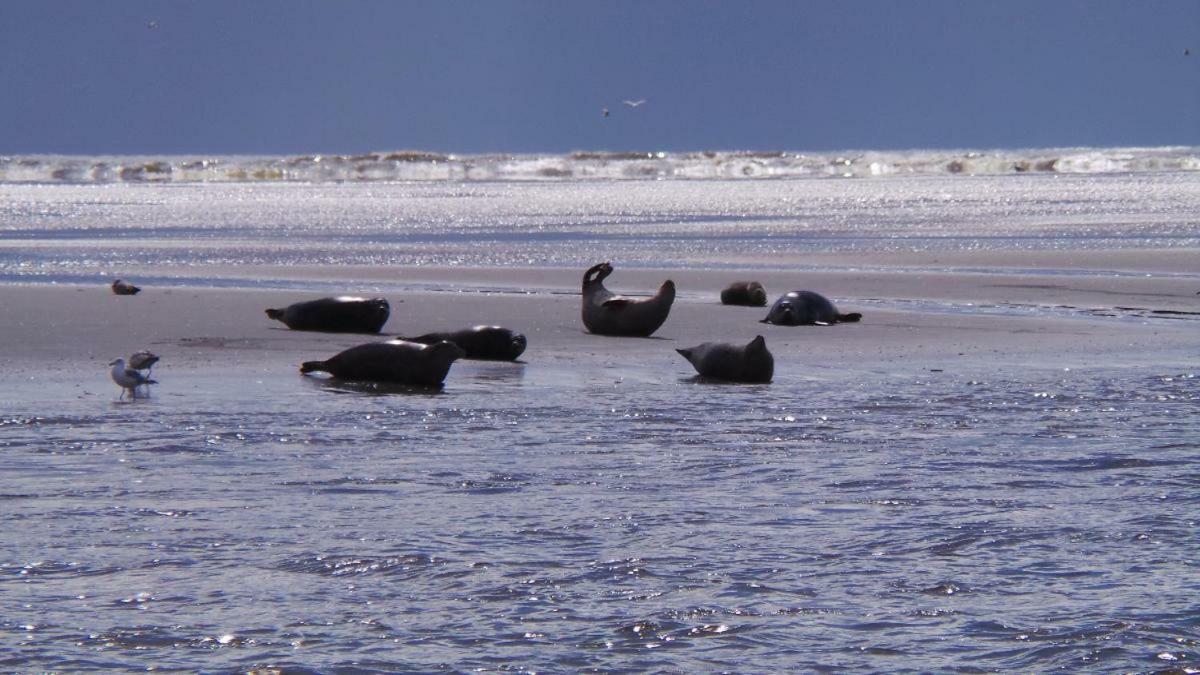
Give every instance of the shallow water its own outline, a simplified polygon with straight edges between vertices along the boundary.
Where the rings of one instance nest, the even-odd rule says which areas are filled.
[[[931,372],[877,365],[782,370],[768,386],[700,385],[683,360],[666,349],[647,369],[528,356],[525,364],[456,363],[441,392],[347,388],[288,372],[261,374],[233,389],[226,375],[178,375],[148,400],[122,404],[109,383],[9,378],[0,394],[0,508],[7,530],[0,552],[0,667],[9,670],[243,669],[271,665],[317,670],[601,670],[1136,671],[1200,667],[1196,515],[1200,514],[1200,394],[1194,363],[1062,370],[972,364]],[[238,277],[244,264],[578,265],[609,257],[634,267],[745,266],[740,256],[846,251],[1090,250],[1196,248],[1200,179],[1186,172],[1136,175],[901,178],[859,181],[447,183],[144,185],[0,185],[0,274],[7,283],[94,282],[133,266],[158,264],[154,286],[270,284],[324,291],[323,281]],[[996,313],[1083,313],[1085,308],[1013,305],[971,308]],[[1110,320],[1168,321],[1131,311]],[[963,311],[925,300],[920,311]]]
[[[0,280],[86,283],[146,266],[159,266],[154,281],[160,285],[178,277],[226,277],[242,265],[324,265],[555,266],[587,268],[599,257],[630,267],[719,267],[794,269],[814,253],[1162,249],[1200,248],[1195,214],[1200,211],[1200,172],[1087,176],[903,177],[867,180],[815,180],[511,183],[433,183],[98,185],[0,184]],[[239,283],[259,285],[248,277]]]
[[[32,384],[0,424],[0,499],[8,526],[0,572],[5,608],[0,666],[13,669],[245,668],[264,665],[399,670],[498,668],[557,671],[578,669],[885,670],[1144,670],[1200,663],[1194,588],[1200,577],[1195,545],[1200,503],[1200,390],[1192,373],[1034,371],[1017,381],[998,373],[846,374],[819,371],[761,386],[711,386],[692,382],[681,359],[665,381],[611,367],[587,374],[557,365],[459,363],[442,392],[370,392],[293,376],[265,378],[237,392],[203,378],[138,403],[41,400]]]

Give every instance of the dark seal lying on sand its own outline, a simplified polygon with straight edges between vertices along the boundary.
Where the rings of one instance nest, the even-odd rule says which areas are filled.
[[[735,281],[721,291],[720,297],[722,304],[761,307],[767,304],[767,292],[761,283],[756,281]]]
[[[400,340],[393,340],[385,342],[369,343],[349,348],[324,361],[310,361],[301,363],[300,373],[325,372],[341,380],[396,383],[412,385],[435,386],[443,382],[453,362],[464,355],[463,350],[452,343],[444,341],[428,345]]]
[[[665,281],[654,296],[643,299],[630,298],[612,293],[604,287],[603,280],[614,271],[610,263],[606,262],[591,267],[585,272],[582,282],[582,321],[589,332],[596,334],[618,336],[649,337],[666,321],[677,291],[672,280]]]
[[[140,288],[132,284],[125,282],[120,279],[117,279],[112,282],[111,287],[112,292],[117,295],[135,295],[141,291]]]
[[[388,300],[381,298],[342,297],[325,298],[292,304],[285,308],[265,310],[267,317],[285,323],[290,329],[297,330],[352,333],[379,333],[391,313]]]
[[[758,383],[770,382],[773,376],[774,361],[771,352],[767,348],[763,336],[758,336],[744,346],[729,343],[715,342],[704,343],[694,347],[675,350],[685,357],[702,377],[735,382]]]
[[[449,332],[434,332],[415,337],[404,337],[398,339],[425,344],[431,344],[442,341],[449,341],[463,349],[467,359],[491,360],[516,360],[526,349],[527,341],[524,335],[503,327],[479,325],[471,328]]]
[[[828,325],[840,322],[858,322],[863,316],[858,313],[841,314],[827,298],[815,292],[809,291],[791,291],[780,297],[771,308],[767,316],[760,322],[781,325]]]

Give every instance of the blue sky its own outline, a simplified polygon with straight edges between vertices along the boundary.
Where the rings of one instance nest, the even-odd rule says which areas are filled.
[[[680,2],[672,0],[568,1],[190,1],[4,0],[0,10],[0,154],[54,153],[83,154],[352,153],[405,148],[467,153],[593,150],[811,150],[1148,145],[1200,145],[1200,1],[1021,0],[1017,1],[881,0]],[[643,98],[649,102],[633,110],[620,101]]]

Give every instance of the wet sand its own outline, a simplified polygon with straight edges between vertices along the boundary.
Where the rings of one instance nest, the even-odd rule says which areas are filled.
[[[1047,267],[1014,273],[1012,257],[956,254],[955,263],[972,271],[916,266],[893,258],[864,261],[863,270],[799,271],[618,269],[606,284],[617,293],[651,293],[663,279],[674,278],[680,294],[665,325],[650,339],[618,339],[586,334],[579,319],[579,270],[546,268],[236,268],[221,271],[225,276],[274,282],[334,284],[353,294],[387,297],[393,308],[383,336],[419,333],[496,323],[526,333],[530,345],[522,360],[528,369],[555,368],[586,380],[590,366],[648,379],[688,376],[691,368],[673,349],[713,340],[744,342],[761,333],[776,356],[776,379],[808,376],[815,372],[852,376],[856,373],[1195,364],[1200,358],[1200,300],[1191,277],[1178,274],[1183,255],[1131,252],[1081,259],[1077,253],[1040,253],[1036,262]],[[165,383],[196,374],[225,378],[234,386],[241,378],[295,375],[300,361],[324,358],[375,336],[296,332],[266,318],[262,310],[329,294],[321,291],[144,285],[139,296],[115,296],[102,282],[94,285],[0,285],[7,379],[40,387],[83,385],[100,396],[118,391],[107,379],[107,362],[146,347],[164,357],[155,374]],[[771,299],[788,290],[806,288],[824,292],[844,311],[862,312],[863,322],[827,327],[781,327],[759,323],[766,309],[720,306],[717,294],[724,285],[738,279],[762,280]],[[456,365],[447,380],[448,386],[465,367]],[[1082,263],[1086,266],[1067,275],[1060,271]]]

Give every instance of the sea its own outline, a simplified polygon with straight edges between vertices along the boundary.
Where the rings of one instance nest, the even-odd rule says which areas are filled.
[[[989,365],[953,372],[885,367],[828,368],[764,385],[716,385],[609,366],[594,373],[574,362],[477,365],[439,391],[384,391],[300,380],[292,372],[237,388],[194,386],[184,404],[167,395],[146,406],[118,405],[110,395],[55,397],[24,384],[0,394],[0,671],[144,671],[339,673],[402,672],[1200,672],[1200,352],[1072,368]],[[610,153],[463,156],[411,151],[283,157],[0,157],[0,284],[97,284],[128,268],[156,269],[138,280],[160,287],[276,288],[331,292],[332,281],[251,270],[339,266],[582,267],[606,258],[644,269],[775,269],[778,254],[843,254],[808,269],[843,269],[857,254],[1200,249],[1200,148],[1078,148],[1018,151]],[[1113,315],[1108,320],[1197,326],[1197,314]],[[1131,276],[1134,271],[1040,268],[1038,274]],[[1063,313],[1049,305],[988,308],[999,313]],[[973,269],[945,269],[996,276],[1029,272],[1028,267]],[[929,302],[921,311],[970,311],[959,304]],[[1200,283],[1200,266],[1167,274]]]

